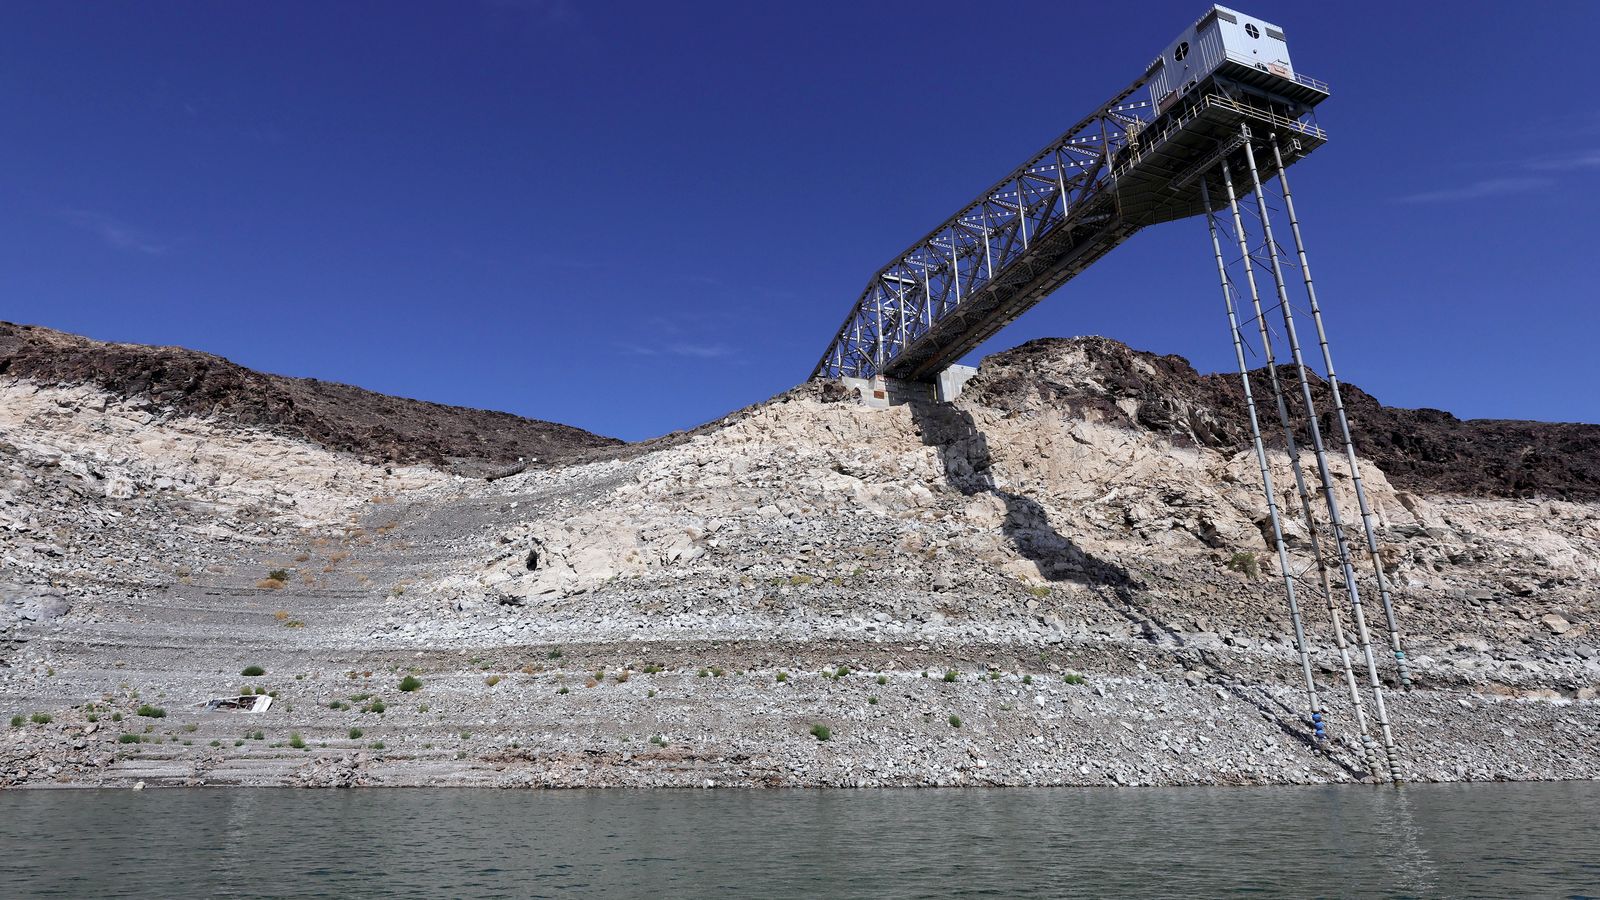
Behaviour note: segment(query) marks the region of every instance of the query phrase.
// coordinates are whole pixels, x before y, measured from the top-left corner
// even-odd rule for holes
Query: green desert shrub
[[[1257,578],[1260,573],[1260,567],[1257,555],[1250,552],[1235,552],[1225,561],[1225,566],[1229,569],[1246,575],[1251,578]]]
[[[414,676],[406,675],[400,682],[398,686],[401,691],[406,692],[413,692],[422,688],[423,682]]]
[[[241,676],[250,677],[256,677],[266,675],[264,668],[258,665],[251,665],[244,668],[241,672]]]

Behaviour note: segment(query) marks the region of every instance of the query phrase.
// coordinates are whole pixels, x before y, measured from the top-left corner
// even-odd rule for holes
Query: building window
[[[1248,23],[1243,27],[1248,36],[1252,38],[1252,39],[1259,38],[1260,32],[1256,25],[1252,23]]]
[[[1174,51],[1174,60],[1180,62],[1185,59],[1189,51],[1189,43],[1185,41],[1179,44]]]

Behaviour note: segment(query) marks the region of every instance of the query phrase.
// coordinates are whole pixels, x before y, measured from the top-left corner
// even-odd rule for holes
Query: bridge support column
[[[1271,144],[1277,179],[1281,189],[1309,305],[1317,333],[1332,401],[1359,506],[1366,543],[1386,618],[1389,640],[1402,688],[1410,689],[1412,679],[1398,629],[1390,587],[1383,568],[1373,522],[1374,516],[1366,494],[1337,377],[1334,369],[1328,340],[1309,265],[1304,243],[1278,142],[1274,136]]]
[[[1343,626],[1333,599],[1334,590],[1319,538],[1312,497],[1304,476],[1300,450],[1281,384],[1270,330],[1256,281],[1249,240],[1239,208],[1231,172],[1225,164],[1219,166],[1240,254],[1240,259],[1261,344],[1265,368],[1272,390],[1286,449],[1322,590],[1326,599],[1360,735],[1362,752],[1370,772],[1380,772],[1380,762],[1374,754],[1365,711],[1343,633]],[[1309,666],[1301,655],[1309,679]],[[1326,708],[1318,710],[1326,716]]]
[[[937,399],[942,402],[950,402],[956,399],[961,393],[967,381],[976,375],[978,371],[976,367],[957,365],[952,365],[941,371],[938,375],[936,381],[936,389]]]
[[[1267,500],[1273,548],[1278,554],[1316,738],[1323,738],[1326,710],[1311,670],[1308,632],[1299,602],[1302,587],[1323,594],[1359,737],[1360,752],[1368,771],[1399,784],[1405,779],[1404,761],[1395,740],[1354,561],[1357,552],[1343,520],[1312,387],[1312,372],[1302,353],[1284,264],[1296,262],[1274,240],[1272,215],[1288,212],[1301,274],[1318,331],[1329,388],[1362,518],[1362,527],[1384,609],[1402,686],[1410,681],[1377,544],[1373,510],[1361,482],[1346,414],[1331,373],[1331,356],[1304,254],[1304,243],[1283,172],[1281,152],[1270,134],[1263,141],[1243,127],[1198,181],[1243,384],[1251,434]],[[1268,461],[1242,337],[1239,308],[1248,301],[1259,338],[1266,383],[1270,386],[1308,536],[1311,561],[1299,563],[1288,551],[1282,515]],[[1270,150],[1285,210],[1271,209],[1255,156],[1259,149]],[[1297,401],[1292,405],[1275,358],[1276,347],[1285,345]],[[1299,438],[1303,434],[1315,468],[1316,486],[1308,484]],[[1271,273],[1270,293],[1264,297],[1255,277],[1258,270]],[[1274,332],[1268,316],[1274,296],[1282,332]],[[1352,616],[1355,649],[1346,636],[1344,614]],[[1357,678],[1354,648],[1365,663],[1365,678]],[[1224,258],[1223,245],[1237,242],[1234,258]],[[1334,594],[1343,591],[1349,603],[1336,604]],[[1306,577],[1314,564],[1318,572],[1315,585]],[[1326,515],[1320,525],[1314,508],[1320,505]],[[1240,174],[1246,179],[1240,192],[1233,185]],[[1219,187],[1225,194],[1225,202],[1211,196]],[[1249,217],[1240,202],[1252,199]]]
[[[1294,573],[1284,540],[1273,481],[1261,432],[1230,283],[1215,222],[1212,216],[1208,190],[1202,181],[1201,187],[1207,214],[1207,220],[1245,400],[1252,441],[1264,490],[1273,542],[1293,624],[1296,647],[1299,655],[1310,707],[1310,719],[1316,739],[1320,742],[1324,735],[1323,712],[1309,661],[1304,631],[1296,594]],[[1236,210],[1229,181],[1230,207]],[[1251,275],[1252,294],[1254,283]]]
[[[1350,599],[1358,636],[1367,662],[1373,706],[1392,780],[1397,784],[1403,781],[1404,775],[1387,712],[1358,585],[1322,437],[1308,372],[1297,335],[1293,312],[1273,234],[1271,218],[1256,163],[1253,146],[1248,138],[1241,148],[1250,175],[1252,192],[1255,198],[1265,248],[1274,280],[1280,311],[1293,365],[1301,390],[1306,420],[1340,566]]]
[[[953,365],[939,372],[933,381],[910,381],[880,376],[865,378],[845,376],[839,380],[848,387],[857,391],[863,404],[875,408],[885,408],[915,401],[951,402],[959,396],[966,382],[976,375],[977,369],[969,366]]]

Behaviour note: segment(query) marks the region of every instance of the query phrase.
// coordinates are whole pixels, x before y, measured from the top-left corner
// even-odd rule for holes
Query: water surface
[[[1292,788],[687,791],[568,791],[215,789],[0,791],[0,896],[279,897],[647,897],[651,898],[1256,896],[1600,897],[1600,784],[1567,784]]]

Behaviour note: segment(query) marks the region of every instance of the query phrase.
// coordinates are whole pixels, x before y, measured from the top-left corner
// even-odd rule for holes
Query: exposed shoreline
[[[1028,384],[1074,384],[1091,392],[1114,380],[1072,344],[1024,360],[1054,373],[988,370],[1005,408],[980,403],[993,384],[951,408],[868,410],[819,389],[802,390],[647,451],[482,481],[423,466],[380,465],[264,429],[161,410],[84,385],[61,387],[0,378],[0,786],[314,786],[655,787],[1148,786],[1354,783],[1367,777],[1323,602],[1306,602],[1313,665],[1330,721],[1327,751],[1312,750],[1304,690],[1273,559],[1252,571],[1233,564],[1260,543],[1260,495],[1248,456],[1173,437],[1173,422],[1211,428],[1200,405],[1175,416],[1172,398],[1102,397],[1065,411]],[[1590,636],[1600,577],[1600,503],[1412,493],[1394,488],[1376,467],[1367,475],[1419,690],[1393,692],[1393,661],[1375,652],[1408,781],[1483,782],[1600,779],[1600,658]],[[267,714],[203,710],[204,703],[246,688],[277,694]],[[1291,561],[1311,566],[1302,540]]]

